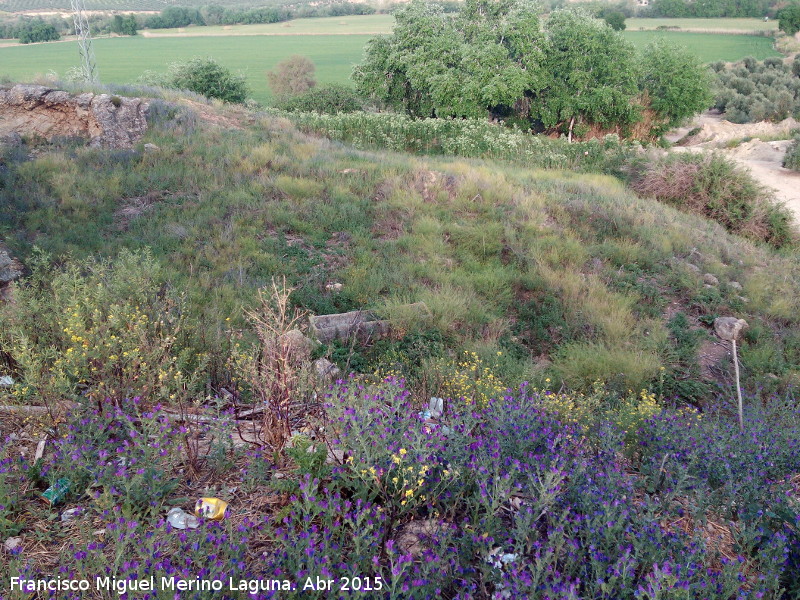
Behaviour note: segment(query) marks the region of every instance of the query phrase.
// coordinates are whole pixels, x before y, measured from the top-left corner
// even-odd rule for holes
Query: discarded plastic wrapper
[[[196,515],[207,519],[220,521],[225,518],[228,505],[228,503],[220,499],[211,497],[203,497],[198,500],[195,507],[195,513]]]
[[[57,504],[63,500],[69,492],[71,484],[70,479],[62,478],[58,480],[44,492],[42,494],[42,498],[52,506]]]
[[[441,398],[431,397],[429,403],[428,409],[433,415],[435,419],[442,416],[444,412],[444,400]]]
[[[188,528],[195,529],[199,527],[199,522],[196,517],[187,513],[178,507],[174,507],[167,513],[167,520],[175,529],[186,529]]]
[[[14,385],[14,381],[12,377],[10,376],[0,376],[0,387],[9,387],[13,385]]]
[[[76,507],[64,511],[61,515],[61,521],[66,522],[71,520],[77,516],[80,515],[83,509],[80,507]]]

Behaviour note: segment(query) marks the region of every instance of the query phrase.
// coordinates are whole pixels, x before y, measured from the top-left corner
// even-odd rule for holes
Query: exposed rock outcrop
[[[58,137],[77,137],[88,139],[91,146],[109,148],[130,148],[142,137],[147,127],[146,116],[148,104],[145,100],[101,94],[87,93],[73,95],[67,92],[34,85],[18,85],[0,90],[0,137],[15,134],[41,136],[49,140]]]

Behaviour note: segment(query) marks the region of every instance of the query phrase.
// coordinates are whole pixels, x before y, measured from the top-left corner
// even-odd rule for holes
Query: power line
[[[99,78],[92,46],[92,42],[84,0],[70,0],[72,9],[75,32],[78,39],[80,56],[82,64],[81,67],[85,81],[96,82]]]

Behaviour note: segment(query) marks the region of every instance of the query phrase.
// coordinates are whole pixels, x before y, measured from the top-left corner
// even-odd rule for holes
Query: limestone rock
[[[405,553],[418,557],[426,547],[430,547],[434,542],[433,538],[439,533],[447,529],[445,524],[436,519],[425,519],[423,520],[412,520],[401,527],[395,541],[400,549]]]
[[[160,151],[161,149],[158,145],[150,143],[146,143],[145,145],[144,143],[144,151],[147,153],[154,153]]]
[[[19,278],[22,274],[23,270],[22,264],[10,255],[8,251],[0,244],[0,287]]]
[[[49,140],[55,137],[75,137],[88,139],[91,146],[107,148],[131,148],[142,136],[147,128],[146,117],[148,104],[144,99],[89,93],[73,95],[67,92],[36,85],[16,85],[8,89],[0,89],[0,137],[16,134],[39,136]]]
[[[323,381],[336,378],[341,372],[339,368],[332,362],[324,358],[320,358],[313,362],[313,366],[314,372],[319,381]]]
[[[729,284],[730,288],[737,291],[741,291],[743,290],[743,286],[737,281],[730,281]]]
[[[713,286],[719,285],[719,281],[717,277],[710,273],[705,273],[703,276],[703,280],[705,284]]]
[[[736,340],[742,330],[748,327],[747,321],[733,317],[720,317],[714,320],[714,328],[717,335],[723,340],[732,341]]]
[[[22,538],[17,536],[18,537],[10,537],[6,539],[4,543],[4,547],[6,551],[11,552],[22,546]]]
[[[288,352],[293,359],[301,362],[307,360],[310,356],[316,345],[314,341],[305,336],[300,330],[294,329],[282,334],[279,338],[279,342],[287,348]]]
[[[685,263],[687,268],[693,272],[698,273],[698,275],[701,271],[700,267],[692,263],[686,262],[688,263]]]

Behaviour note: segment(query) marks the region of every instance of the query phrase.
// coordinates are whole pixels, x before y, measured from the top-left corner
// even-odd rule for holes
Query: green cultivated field
[[[178,36],[182,37],[201,36],[254,35],[308,35],[331,34],[344,35],[390,33],[394,25],[394,17],[390,15],[375,14],[337,17],[298,19],[279,23],[247,25],[193,27],[174,29],[164,29],[145,31],[146,36],[155,37]]]
[[[761,19],[751,18],[631,18],[626,20],[627,31],[643,29],[649,30],[661,27],[678,27],[683,30],[708,31],[708,30],[737,32],[742,31],[756,31],[773,32],[778,30],[778,23],[775,19],[765,22]]]
[[[662,37],[673,43],[684,46],[689,50],[698,55],[704,62],[727,61],[735,61],[749,55],[760,60],[773,56],[781,56],[773,47],[773,39],[768,37],[744,35],[727,35],[723,34],[650,31],[635,31],[625,30],[624,37],[638,47],[643,47],[658,37]]]
[[[364,46],[373,33],[391,31],[393,17],[389,15],[358,16],[297,20],[286,23],[223,27],[191,27],[184,30],[159,30],[131,38],[105,38],[95,40],[95,51],[102,81],[108,83],[133,83],[145,70],[164,71],[170,62],[201,56],[212,56],[228,67],[244,71],[252,90],[252,97],[261,102],[269,102],[270,96],[265,73],[281,60],[295,54],[308,56],[317,66],[317,78],[320,83],[348,83],[353,66],[362,60]],[[626,39],[638,46],[643,46],[659,36],[686,47],[707,62],[720,60],[734,61],[749,55],[759,59],[781,55],[772,48],[772,38],[758,36],[661,31],[624,31]],[[61,76],[78,63],[77,45],[73,42],[0,47],[0,76],[8,76],[13,80],[24,81],[54,71]],[[743,21],[756,24],[757,20],[715,19],[717,23]],[[672,21],[688,22],[697,20],[677,19]]]
[[[133,83],[145,70],[164,71],[170,62],[189,59],[195,56],[212,56],[226,66],[244,71],[251,88],[253,97],[262,102],[269,102],[270,96],[265,73],[286,57],[296,54],[308,56],[316,65],[318,83],[347,83],[353,66],[362,60],[363,48],[370,36],[364,35],[320,35],[316,36],[256,36],[231,39],[223,37],[147,39],[143,37],[99,39],[95,41],[95,52],[101,79],[105,83]],[[69,68],[79,63],[77,44],[72,41],[0,48],[0,76],[6,75],[17,81],[31,80],[35,75],[43,75],[52,70],[62,76]]]

